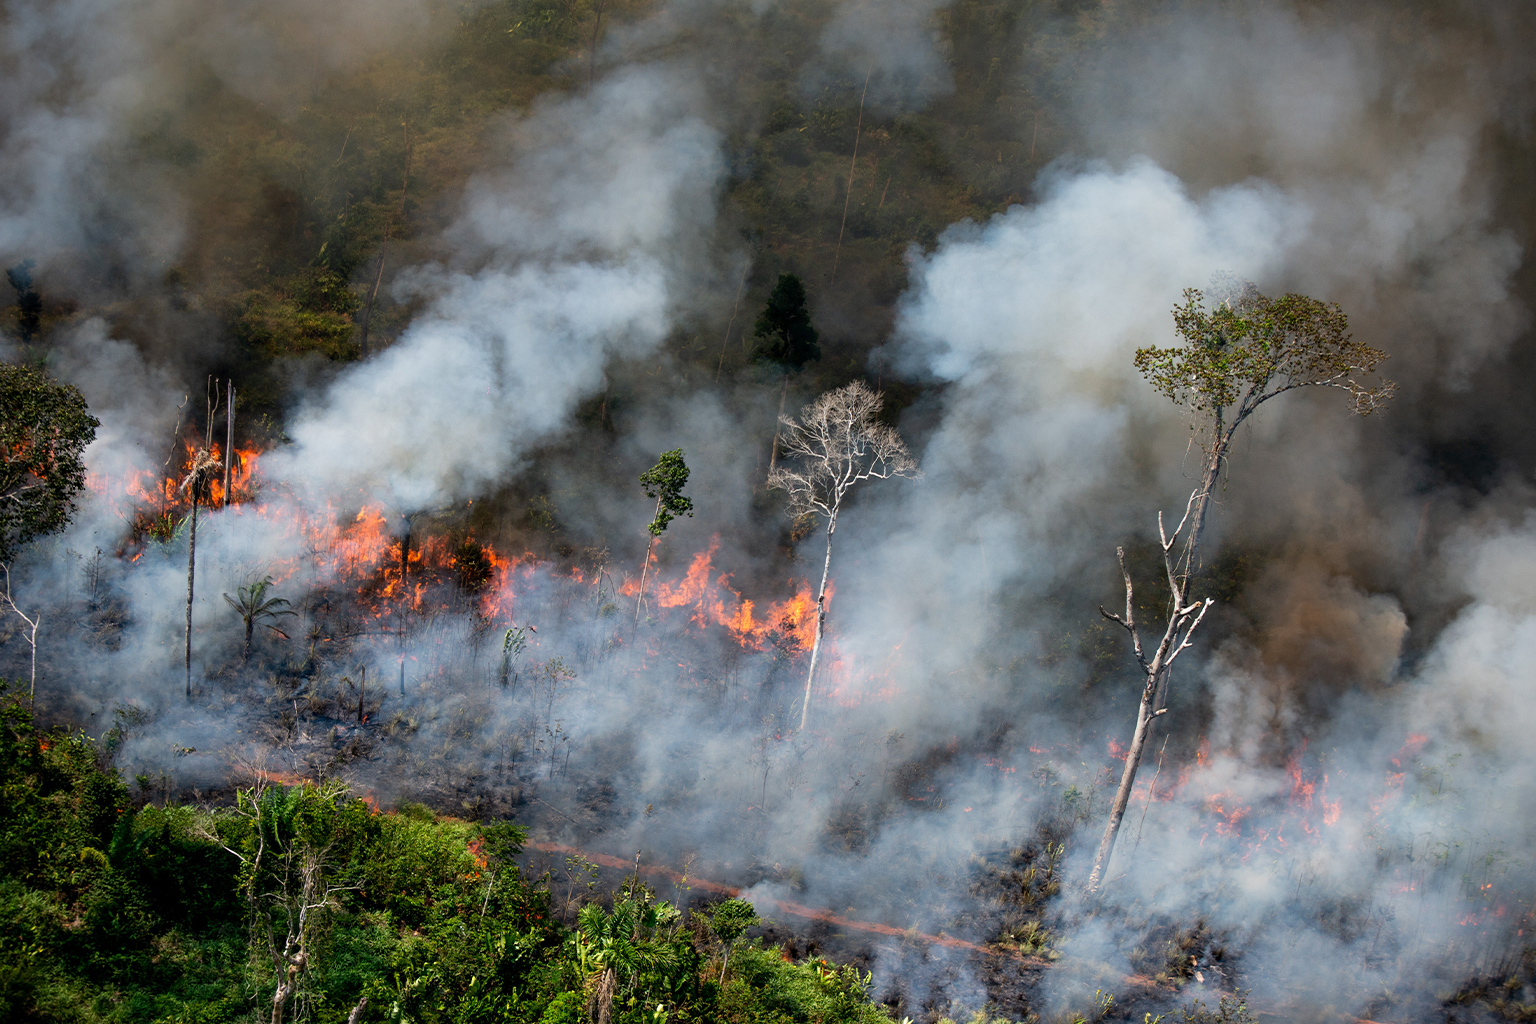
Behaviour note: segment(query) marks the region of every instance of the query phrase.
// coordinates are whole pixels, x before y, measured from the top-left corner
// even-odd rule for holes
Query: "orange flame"
[[[716,534],[706,550],[695,555],[683,577],[675,581],[658,580],[650,592],[650,599],[658,608],[686,610],[691,621],[700,628],[719,626],[727,630],[743,649],[764,650],[772,646],[786,646],[807,651],[814,641],[816,602],[809,582],[802,581],[796,594],[786,600],[772,603],[760,614],[755,602],[744,598],[730,585],[731,573],[715,574],[713,559],[719,548],[719,538]],[[639,580],[630,579],[619,590],[632,597],[638,594]],[[826,601],[829,606],[835,587],[829,582]]]

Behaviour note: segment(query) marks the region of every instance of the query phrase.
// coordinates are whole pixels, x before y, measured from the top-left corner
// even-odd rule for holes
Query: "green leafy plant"
[[[273,583],[272,577],[267,576],[246,586],[237,588],[236,597],[224,593],[223,598],[241,619],[244,627],[244,641],[242,649],[242,663],[249,663],[255,625],[262,620],[276,620],[286,616],[293,616],[297,614],[289,608],[289,603],[286,599],[266,596]]]
[[[88,413],[84,397],[76,387],[52,380],[43,370],[28,366],[0,364],[0,563],[10,563],[23,543],[64,528],[75,511],[75,499],[85,484],[84,450],[94,439],[99,421]]]
[[[797,371],[808,362],[820,359],[819,333],[813,325],[807,306],[807,298],[803,282],[796,275],[784,273],[779,275],[778,280],[755,324],[754,334],[759,340],[758,357]]]
[[[640,475],[639,479],[646,495],[656,501],[654,517],[646,529],[650,535],[637,597],[635,624],[638,625],[651,555],[656,541],[675,517],[693,515],[693,502],[681,493],[688,481],[690,473],[681,448],[662,453],[654,466]]]

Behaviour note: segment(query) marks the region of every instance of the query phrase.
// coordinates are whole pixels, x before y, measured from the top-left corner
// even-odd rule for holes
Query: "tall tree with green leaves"
[[[648,569],[655,543],[673,519],[683,515],[693,517],[693,502],[681,493],[690,475],[681,448],[662,453],[654,466],[640,475],[639,479],[647,496],[656,501],[654,517],[648,526],[649,539],[637,599],[635,626],[638,627]]]
[[[1170,594],[1162,635],[1153,646],[1145,645],[1134,616],[1133,584],[1122,549],[1116,549],[1126,592],[1123,616],[1100,608],[1102,616],[1121,625],[1128,632],[1143,682],[1136,723],[1121,778],[1087,887],[1096,892],[1108,865],[1153,722],[1165,712],[1169,673],[1214,600],[1190,598],[1191,578],[1199,568],[1199,549],[1212,494],[1222,474],[1235,432],[1261,405],[1283,393],[1305,387],[1335,388],[1348,394],[1354,413],[1365,416],[1384,407],[1396,391],[1393,382],[1373,378],[1387,354],[1351,337],[1347,317],[1339,306],[1294,293],[1277,298],[1264,297],[1252,283],[1218,277],[1210,305],[1199,289],[1186,289],[1183,304],[1173,309],[1174,326],[1183,343],[1169,348],[1149,347],[1137,350],[1134,364],[1157,390],[1191,412],[1193,432],[1204,457],[1199,484],[1190,495],[1182,518],[1170,534],[1159,512],[1159,541]]]
[[[15,602],[11,586],[10,566],[23,544],[63,528],[75,512],[75,500],[85,483],[86,473],[83,451],[94,439],[99,421],[89,414],[83,395],[73,386],[55,381],[41,370],[31,366],[0,364],[0,564],[5,582],[3,597],[9,608],[30,627],[27,636],[31,649],[30,684],[34,695],[36,680],[36,645],[41,613],[26,615]]]
[[[820,358],[819,333],[813,325],[807,305],[807,297],[803,283],[796,275],[783,273],[779,278],[755,324],[754,335],[759,339],[758,356],[793,370],[800,370],[806,363]]]
[[[53,380],[42,370],[28,366],[0,364],[0,562],[11,563],[20,547],[34,538],[62,530],[75,511],[75,499],[85,484],[86,471],[82,452],[94,439],[99,421],[89,414],[83,395],[74,386]]]
[[[270,1024],[283,1024],[292,1003],[303,1002],[314,983],[316,952],[327,932],[327,921],[340,906],[340,895],[359,887],[342,879],[341,865],[346,864],[371,812],[359,801],[349,799],[346,786],[333,780],[287,787],[273,784],[262,774],[252,788],[237,790],[232,822],[211,821],[203,826],[202,833],[238,859],[240,892],[247,909],[253,953],[271,968],[273,989],[270,998]]]
[[[17,295],[17,328],[24,343],[30,343],[36,336],[40,329],[42,301],[33,284],[32,271],[35,267],[35,261],[28,259],[6,271],[7,280]]]

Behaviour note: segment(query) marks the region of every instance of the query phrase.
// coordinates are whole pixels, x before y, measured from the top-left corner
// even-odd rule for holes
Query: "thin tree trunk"
[[[366,687],[366,666],[362,666],[361,671],[360,689],[357,716],[357,721],[360,726],[364,721],[364,714]]]
[[[1186,585],[1189,578],[1198,569],[1198,551],[1207,517],[1209,503],[1219,480],[1227,449],[1234,432],[1244,417],[1240,412],[1237,420],[1229,426],[1224,423],[1224,410],[1217,408],[1214,414],[1211,437],[1211,448],[1203,465],[1200,484],[1195,498],[1189,532],[1181,560],[1182,575]]]
[[[738,291],[732,313],[722,343],[722,349],[717,369],[716,382],[718,383],[723,367],[723,362],[734,322],[737,316],[747,274],[751,265],[749,261],[744,267],[738,287]]]
[[[367,358],[369,353],[368,346],[368,335],[371,313],[381,282],[385,259],[387,240],[381,246],[379,260],[375,278],[364,307],[360,325],[360,358]]]
[[[589,75],[588,90],[590,93],[595,77],[595,50],[599,37],[600,28],[604,5],[604,0],[599,0],[597,6],[593,32],[589,48]]]
[[[29,642],[31,650],[31,677],[29,695],[35,698],[36,664],[36,640],[42,612],[37,613],[35,617],[30,618],[21,611],[14,601],[11,590],[11,581],[8,563],[0,563],[0,571],[4,571],[5,581],[4,597],[11,610],[30,626]]]
[[[227,381],[227,400],[224,488],[224,506],[229,506],[232,502],[232,491],[231,493],[235,405],[235,392],[231,381]]]
[[[191,493],[192,505],[189,541],[188,593],[187,604],[185,646],[185,697],[188,703],[192,701],[191,671],[191,660],[195,566],[195,550],[198,515],[198,504],[195,483]]]
[[[637,632],[649,564],[656,537],[655,535],[651,535],[642,567],[642,575],[638,592],[634,628]],[[654,519],[659,516],[661,509],[661,499],[658,498],[657,506]]]
[[[379,260],[374,281],[365,304],[360,325],[360,357],[365,358],[369,355],[368,344],[369,324],[374,303],[379,290],[387,252],[387,244],[393,232],[393,219],[386,224],[384,238],[381,242]],[[403,221],[405,216],[410,166],[412,154],[408,125],[405,125],[405,160],[402,181],[402,190],[399,219]]]
[[[829,285],[835,280],[846,223],[846,219],[851,199],[851,188],[855,174],[858,146],[862,125],[862,115],[867,94],[867,88],[872,72],[871,65],[864,84],[856,127],[856,131],[847,185],[845,189],[845,203],[837,242],[834,254],[834,260],[828,280]]]
[[[36,639],[41,616],[40,610],[30,624],[31,628],[29,637],[30,653],[30,668],[29,697],[35,699],[37,647]]]
[[[400,671],[399,676],[400,696],[405,698],[406,692],[405,684],[406,672],[405,664],[406,626],[408,607],[407,587],[408,559],[411,537],[411,524],[409,518],[406,518],[406,530],[403,536],[401,548],[401,597],[399,605],[400,625]]]
[[[1101,614],[1121,625],[1131,637],[1137,661],[1144,673],[1144,685],[1138,709],[1137,723],[1105,831],[1087,887],[1088,893],[1096,892],[1109,863],[1153,721],[1164,713],[1161,707],[1171,667],[1182,651],[1189,647],[1191,638],[1215,599],[1208,599],[1186,606],[1187,580],[1178,570],[1171,553],[1181,530],[1187,526],[1199,492],[1192,495],[1184,517],[1171,538],[1166,535],[1161,513],[1158,520],[1164,569],[1170,588],[1168,615],[1163,634],[1150,660],[1146,659],[1134,615],[1133,581],[1126,566],[1123,547],[1116,550],[1126,592],[1124,616],[1114,615],[1100,607]]]
[[[1088,891],[1097,891],[1103,871],[1107,866],[1128,803],[1145,745],[1156,711],[1154,705],[1159,689],[1157,676],[1163,675],[1160,670],[1156,677],[1149,674],[1139,707],[1137,722],[1131,745],[1127,753],[1121,779],[1111,808],[1109,822],[1099,848],[1088,884]]]
[[[245,634],[242,661],[243,664],[248,664],[253,637],[254,623],[254,616],[247,616],[245,619]]]
[[[815,630],[800,723],[800,732],[805,730],[808,717],[808,711],[824,628],[826,590],[829,574],[833,532],[835,531],[836,517],[832,516],[828,520],[827,539],[823,573],[817,599]]]
[[[778,444],[781,436],[782,421],[787,397],[788,375],[786,374],[781,392],[781,401],[779,409],[775,432],[771,448],[769,475],[771,477],[776,466]]]

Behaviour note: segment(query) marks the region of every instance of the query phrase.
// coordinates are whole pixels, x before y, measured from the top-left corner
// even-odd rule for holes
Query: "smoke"
[[[123,762],[197,786],[217,785],[230,756],[343,772],[385,799],[426,796],[477,813],[518,812],[574,844],[700,865],[767,896],[981,941],[1018,922],[971,891],[1013,850],[1069,879],[1083,877],[1134,707],[1129,654],[1093,611],[1122,599],[1113,548],[1152,536],[1158,510],[1178,513],[1197,477],[1187,420],[1134,372],[1134,350],[1171,341],[1170,306],[1220,271],[1343,304],[1359,337],[1390,352],[1400,400],[1382,417],[1354,419],[1332,393],[1285,395],[1244,426],[1205,547],[1246,559],[1175,680],[1165,746],[1148,759],[1098,913],[1065,890],[1045,899],[1062,960],[1034,994],[1047,1012],[1085,1007],[1094,989],[1149,968],[1148,922],[1197,921],[1244,957],[1238,974],[1199,951],[1212,987],[1237,979],[1274,1003],[1365,1010],[1377,998],[1485,969],[1522,913],[1534,794],[1527,745],[1536,527],[1516,473],[1473,496],[1426,470],[1423,448],[1480,415],[1523,424],[1523,408],[1477,408],[1524,386],[1509,359],[1528,322],[1496,138],[1524,129],[1522,28],[1473,6],[1405,51],[1375,7],[1199,9],[1108,32],[1063,100],[1082,146],[1041,173],[1029,201],[913,248],[892,334],[870,365],[922,394],[902,420],[925,476],[867,485],[838,523],[826,661],[806,736],[789,736],[804,678],[791,623],[762,617],[818,569],[824,537],[763,528],[773,500],[761,493],[777,396],[750,380],[723,387],[670,354],[679,337],[713,352],[737,290],[743,251],[723,202],[727,139],[751,124],[685,31],[709,6],[676,4],[616,36],[593,88],[544,98],[497,125],[490,159],[456,199],[434,253],[396,276],[396,298],[418,312],[390,347],[310,388],[283,424],[288,443],[262,456],[259,500],[205,513],[199,533],[194,675],[233,707],[178,705],[187,561],[176,535],[115,559],[127,530],[111,482],[157,475],[184,403],[204,400],[96,319],[56,343],[53,369],[82,388],[103,426],[87,457],[98,481],[69,534],[36,550],[21,598],[45,609],[48,682],[62,712],[101,724],[128,702],[159,716],[130,735]],[[0,251],[83,249],[100,233],[148,265],[174,258],[184,234],[174,172],[128,159],[142,177],[116,178],[134,118],[174,99],[198,61],[240,95],[288,112],[325,78],[418,39],[430,9],[403,2],[333,7],[318,32],[291,5],[156,6],[136,21],[118,4],[39,6],[7,35],[6,198]],[[396,536],[420,515],[459,529],[471,505],[521,476],[545,484],[571,537],[594,542],[578,567],[524,564],[501,570],[489,597],[450,591],[440,615],[364,592],[324,546],[374,512]],[[953,56],[933,33],[941,4],[848,4],[832,8],[805,44],[887,110],[922,108],[954,87]],[[236,696],[240,628],[221,596],[269,574],[301,613],[287,641],[297,667],[262,698]],[[640,564],[646,510],[632,479],[660,449],[687,451],[698,513],[662,540],[648,602],[622,584]],[[877,982],[916,1005],[985,1002],[990,990],[968,960],[887,943],[876,948]],[[389,733],[343,768],[358,705]],[[666,382],[607,401],[620,369]],[[578,408],[602,395],[598,431],[576,425]],[[747,645],[719,623],[756,611]],[[1076,827],[1072,855],[1041,851]],[[714,539],[715,561],[681,581]],[[537,626],[510,648],[510,625]]]
[[[165,128],[212,80],[281,116],[292,116],[323,82],[391,49],[430,47],[435,37],[424,0],[331,3],[323,8],[283,1],[194,3],[177,0],[129,3],[118,0],[37,0],[8,5],[0,38],[0,73],[7,84],[0,102],[0,178],[7,183],[0,205],[0,255],[11,262],[29,256],[39,261],[45,290],[122,293],[152,281],[180,256],[189,232],[184,166],[192,143],[166,146]]]
[[[855,82],[864,70],[869,97],[876,107],[899,109],[920,108],[935,97],[949,92],[954,87],[935,18],[950,4],[945,0],[905,0],[895,3],[872,0],[846,0],[835,9],[820,38],[820,47],[830,60]]]

